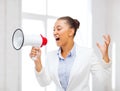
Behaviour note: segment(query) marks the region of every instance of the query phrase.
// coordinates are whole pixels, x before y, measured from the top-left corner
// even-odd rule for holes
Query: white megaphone
[[[47,38],[43,37],[41,34],[37,35],[24,35],[23,31],[22,30],[18,28],[18,29],[15,30],[12,37],[12,44],[14,48],[14,49],[19,50],[24,46],[30,45],[33,46],[37,46],[41,47],[46,45],[47,43]]]

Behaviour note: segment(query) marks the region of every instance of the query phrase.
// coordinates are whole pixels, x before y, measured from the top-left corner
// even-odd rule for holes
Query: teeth
[[[59,35],[55,35],[55,39],[56,41],[60,40]]]

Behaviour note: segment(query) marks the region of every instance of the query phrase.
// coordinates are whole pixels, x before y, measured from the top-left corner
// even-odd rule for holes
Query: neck
[[[68,43],[62,47],[61,48],[61,53],[64,58],[66,58],[66,57],[69,53],[70,52],[74,45],[74,41],[73,41],[69,43]]]

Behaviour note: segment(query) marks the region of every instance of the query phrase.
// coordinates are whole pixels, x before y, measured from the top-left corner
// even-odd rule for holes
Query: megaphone
[[[19,28],[15,30],[12,37],[12,44],[14,48],[14,49],[19,50],[24,46],[30,45],[33,46],[37,46],[41,47],[46,45],[47,43],[47,38],[43,37],[41,34],[37,35],[24,35],[23,31]]]

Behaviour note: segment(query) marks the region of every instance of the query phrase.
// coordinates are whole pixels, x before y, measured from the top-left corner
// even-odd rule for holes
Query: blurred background
[[[12,44],[12,35],[16,28],[21,28],[25,34],[42,34],[48,38],[48,42],[47,46],[43,47],[42,50],[42,54],[43,66],[44,64],[45,54],[50,51],[55,50],[57,47],[54,40],[53,35],[53,27],[55,22],[58,17],[65,16],[70,16],[80,21],[80,27],[75,38],[75,40],[79,45],[88,47],[92,47],[96,49],[96,53],[100,58],[101,56],[97,47],[96,46],[96,42],[100,42],[102,45],[103,41],[102,35],[105,34],[110,34],[111,38],[111,41],[109,54],[112,60],[112,85],[113,91],[120,91],[120,78],[119,80],[120,74],[120,70],[119,72],[120,66],[120,58],[119,54],[120,50],[120,16],[120,0],[0,0],[0,42],[1,40],[0,47],[0,91],[55,91],[55,87],[53,83],[49,86],[44,88],[39,86],[34,73],[34,65],[33,61],[29,58],[29,53],[31,49],[31,46],[26,46],[21,49],[22,50],[17,51],[13,49]],[[92,87],[91,82],[92,84],[92,78],[90,78],[90,87]]]

